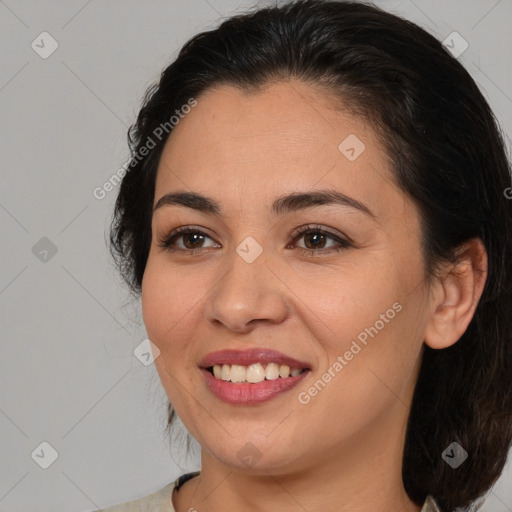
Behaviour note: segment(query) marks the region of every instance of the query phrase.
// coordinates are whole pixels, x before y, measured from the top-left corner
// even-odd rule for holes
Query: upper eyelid
[[[344,236],[348,239],[350,238],[342,233],[338,234],[323,226],[311,224],[307,224],[296,228],[291,232],[290,236],[297,236],[303,234],[308,231],[320,231],[333,236]],[[168,232],[164,232],[164,236],[173,236],[178,235],[185,234],[189,232],[199,232],[211,238],[215,238],[209,235],[206,228],[190,226],[185,225],[173,229]]]

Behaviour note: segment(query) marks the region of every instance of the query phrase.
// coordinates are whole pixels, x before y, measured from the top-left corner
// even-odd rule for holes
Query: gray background
[[[126,129],[134,120],[144,92],[176,55],[183,43],[195,33],[215,26],[219,19],[256,3],[239,0],[154,0],[147,2],[111,0],[70,1],[0,0],[1,71],[0,76],[1,134],[0,224],[2,231],[0,278],[0,304],[2,321],[0,371],[0,511],[86,511],[142,497],[161,488],[182,473],[199,468],[198,444],[188,459],[184,456],[184,435],[171,445],[165,438],[166,398],[153,365],[145,366],[132,353],[145,337],[138,301],[130,301],[109,257],[105,241],[117,188],[100,201],[93,196],[94,187],[100,186],[127,160]],[[512,133],[511,0],[431,1],[388,0],[375,3],[422,25],[442,40],[457,30],[470,45],[460,58],[482,89],[508,136]],[[512,470],[510,466],[493,488],[482,510],[489,512],[512,511]],[[45,60],[30,45],[34,41],[49,50],[50,40],[37,37],[46,30],[58,43],[58,49]],[[50,460],[50,450],[40,443],[48,442],[59,455],[46,470],[38,465]]]

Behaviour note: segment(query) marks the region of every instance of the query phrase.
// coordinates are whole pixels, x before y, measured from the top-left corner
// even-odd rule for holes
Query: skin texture
[[[418,212],[412,201],[392,183],[388,159],[370,126],[340,108],[338,99],[318,87],[293,80],[276,82],[257,92],[246,93],[230,86],[215,87],[197,98],[199,104],[176,126],[167,143],[158,168],[154,205],[168,191],[194,191],[214,198],[222,205],[221,217],[178,206],[165,206],[154,211],[152,223],[153,240],[142,285],[142,310],[148,337],[161,352],[154,362],[166,393],[184,424],[201,446],[202,474],[186,483],[172,498],[177,512],[209,510],[266,511],[420,511],[404,491],[401,474],[405,428],[424,343],[440,349],[455,343],[469,325],[486,279],[474,269],[486,270],[487,258],[481,242],[468,244],[467,259],[457,275],[447,266],[445,275],[430,288],[425,285]],[[220,400],[207,389],[197,363],[208,353],[223,349],[243,349],[258,347],[271,348],[309,363],[312,371],[296,388],[259,405],[230,405]],[[349,206],[328,205],[276,216],[269,209],[277,195],[333,188],[364,203],[375,214],[375,219]],[[397,302],[402,307],[307,405],[298,401],[297,394],[310,388],[349,348],[360,332],[372,326]],[[307,235],[293,236],[295,228],[314,223],[344,239],[353,239],[353,246],[336,253],[337,242],[327,237],[323,245]],[[181,225],[205,232],[203,242],[182,236],[175,240],[176,253],[158,246],[159,240]],[[249,235],[260,244],[264,252],[250,264],[238,255],[235,248]],[[337,147],[351,133],[365,143],[365,150],[352,162]],[[236,454],[250,441],[262,457],[249,469]],[[203,252],[191,257],[186,248],[203,247]],[[311,249],[309,256],[299,249]]]

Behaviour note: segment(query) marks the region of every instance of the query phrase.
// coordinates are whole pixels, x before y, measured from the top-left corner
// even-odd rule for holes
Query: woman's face
[[[338,456],[361,455],[361,446],[373,455],[392,449],[398,455],[419,365],[424,332],[429,313],[420,246],[419,214],[411,201],[392,183],[388,161],[370,126],[355,117],[334,109],[335,98],[322,90],[297,81],[274,83],[258,93],[245,93],[229,85],[211,89],[197,99],[197,104],[176,126],[164,150],[157,173],[154,206],[167,194],[181,192],[207,196],[220,207],[217,213],[198,208],[200,200],[186,206],[168,201],[153,211],[152,243],[142,285],[143,316],[148,336],[161,353],[154,361],[166,392],[181,420],[211,459],[243,471],[282,473],[324,463]],[[256,348],[273,350],[300,362],[307,371],[295,377],[275,377],[281,365],[271,365],[269,359],[245,372],[245,367],[259,358],[240,359],[232,374],[257,380],[263,368],[269,378],[260,383],[239,383],[218,379],[201,367],[205,356],[223,350],[243,351]],[[303,200],[282,201],[273,209],[276,199],[292,194],[310,194],[326,190],[351,198],[343,202],[307,204]],[[167,249],[158,244],[178,227],[189,227],[189,234],[178,234]],[[310,232],[296,233],[296,229],[310,226]],[[272,390],[285,386],[280,394]]]

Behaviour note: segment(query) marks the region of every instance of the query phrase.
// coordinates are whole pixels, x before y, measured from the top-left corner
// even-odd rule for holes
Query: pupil
[[[311,237],[314,238],[316,238],[318,242],[318,237],[320,237],[324,238],[324,236],[325,235],[316,233],[317,234],[310,234],[306,235],[306,240]],[[314,243],[313,247],[318,247],[319,245]]]
[[[189,233],[184,236],[185,244],[187,247],[188,249],[187,239],[188,241],[189,237],[201,237],[203,236],[197,233]],[[201,241],[200,239],[199,242]],[[194,248],[193,246],[192,248]],[[196,241],[197,243],[197,240]]]

